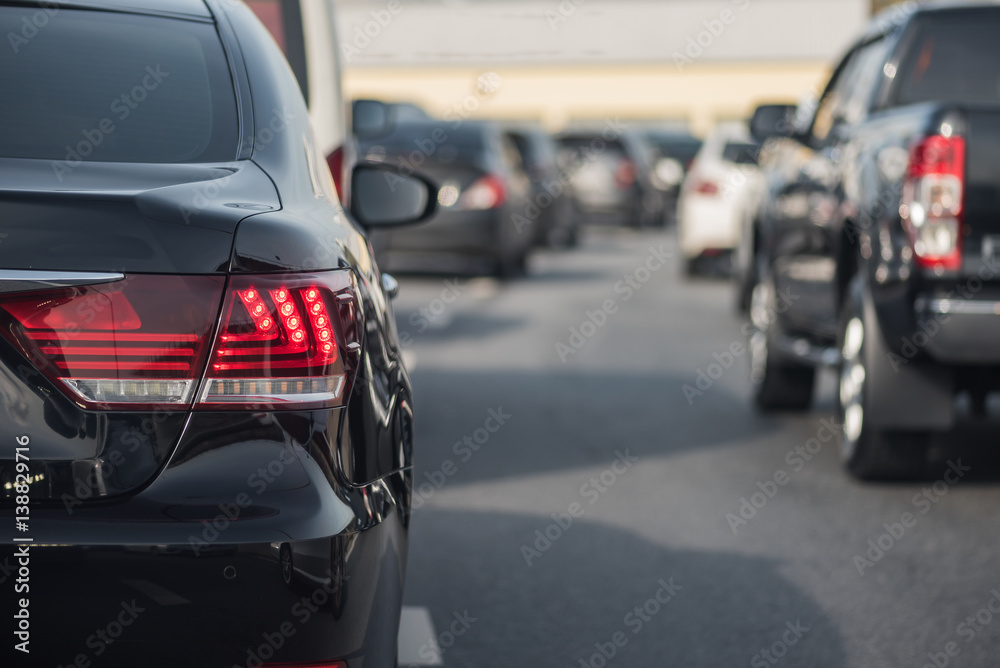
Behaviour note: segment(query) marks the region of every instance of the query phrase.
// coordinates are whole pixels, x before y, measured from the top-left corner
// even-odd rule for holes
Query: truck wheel
[[[754,401],[758,409],[766,412],[775,411],[805,411],[811,406],[815,379],[815,368],[782,356],[775,344],[780,333],[780,326],[777,321],[776,292],[773,280],[769,274],[753,288],[750,307],[750,318],[753,329],[749,345],[750,350],[751,380]]]
[[[878,429],[872,424],[867,389],[873,381],[873,370],[868,363],[866,355],[870,346],[878,346],[877,325],[866,324],[863,286],[857,278],[850,289],[841,320],[839,340],[842,358],[839,377],[838,417],[842,426],[840,455],[845,468],[855,477],[862,480],[903,480],[918,477],[922,472],[929,439],[929,432]]]

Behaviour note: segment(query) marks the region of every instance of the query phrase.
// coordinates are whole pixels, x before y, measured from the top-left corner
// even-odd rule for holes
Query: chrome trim
[[[945,299],[918,299],[916,304],[917,310],[943,315],[952,314],[985,315],[995,315],[1000,316],[1000,302],[983,300]]]
[[[396,298],[400,291],[400,286],[397,280],[391,275],[387,273],[382,273],[382,287],[387,297],[391,300]]]
[[[117,282],[125,279],[125,275],[120,273],[98,272],[65,272],[22,270],[0,270],[0,294],[37,291],[49,289],[101,284]]]

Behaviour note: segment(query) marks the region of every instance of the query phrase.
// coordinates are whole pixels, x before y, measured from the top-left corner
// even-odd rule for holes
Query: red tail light
[[[633,187],[637,179],[637,170],[633,161],[629,159],[625,158],[620,161],[617,169],[615,173],[615,182],[617,187],[622,190],[626,190]]]
[[[337,192],[342,204],[347,207],[347,203],[345,188],[347,181],[345,151],[343,147],[339,147],[328,156],[327,163],[331,172]]]
[[[487,210],[501,207],[506,201],[507,191],[506,184],[501,177],[494,175],[486,175],[467,187],[460,197],[458,203],[458,208],[462,210]]]
[[[0,299],[0,333],[73,400],[89,409],[146,410],[153,408],[247,409],[328,407],[342,404],[351,387],[360,356],[362,321],[352,274],[346,271],[324,273],[233,277],[224,297],[225,277],[133,275],[113,284],[10,295]],[[211,338],[219,318],[220,303],[224,309],[214,345]]]
[[[965,138],[936,135],[924,139],[911,149],[909,166],[904,184],[900,214],[912,245],[917,264],[927,268],[945,270],[958,270],[962,260],[961,239],[964,214],[965,164]]]
[[[147,408],[151,406],[188,407],[205,366],[225,279],[221,277],[192,277],[135,275],[113,284],[30,293],[5,297],[0,303],[0,317],[4,318],[3,335],[74,400],[89,408]]]
[[[239,276],[233,277],[223,310],[222,323],[199,402],[198,408],[243,407],[249,404],[271,406],[294,404],[297,408],[304,405],[329,406],[340,404],[349,390],[361,348],[361,319],[351,275],[348,271],[324,274],[277,276]]]
[[[720,192],[719,185],[713,181],[701,179],[697,179],[692,182],[690,188],[691,192],[707,196],[717,196]]]

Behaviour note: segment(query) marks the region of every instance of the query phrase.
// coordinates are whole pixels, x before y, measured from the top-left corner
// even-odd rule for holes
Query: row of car
[[[459,271],[507,276],[522,274],[533,246],[566,247],[576,245],[583,223],[601,223],[639,227],[663,226],[673,217],[680,185],[700,143],[688,133],[634,130],[610,125],[596,130],[570,131],[553,137],[539,126],[466,120],[435,120],[413,104],[387,104],[373,100],[358,100],[352,105],[359,163],[386,167],[401,175],[421,173],[438,184],[438,211],[429,222],[416,228],[376,231],[371,238],[382,267],[391,271]]]

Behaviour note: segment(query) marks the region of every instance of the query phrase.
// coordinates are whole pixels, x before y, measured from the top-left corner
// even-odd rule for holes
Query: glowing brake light
[[[958,270],[961,266],[962,258],[961,241],[964,212],[965,164],[965,139],[961,137],[935,135],[926,138],[912,147],[907,174],[904,183],[900,214],[912,245],[917,264],[922,267],[943,270]]]
[[[0,317],[3,336],[72,399],[88,408],[144,409],[153,406],[187,408],[191,402],[206,361],[225,281],[223,277],[199,277],[135,275],[111,284],[8,295],[0,301]]]
[[[226,291],[226,277],[132,275],[116,283],[0,296],[0,335],[9,341],[59,389],[80,406],[93,410],[188,410],[318,408],[342,405],[351,389],[360,358],[362,321],[353,274],[345,270],[322,273],[231,277]]]
[[[222,324],[197,407],[201,409],[254,406],[329,406],[341,404],[352,382],[360,351],[360,321],[354,286],[349,272],[333,272],[326,274],[276,276],[238,276],[233,278],[223,313]]]
[[[507,196],[507,188],[502,178],[494,175],[486,175],[469,186],[461,195],[458,201],[458,208],[462,210],[487,210],[501,207],[505,203]]]

